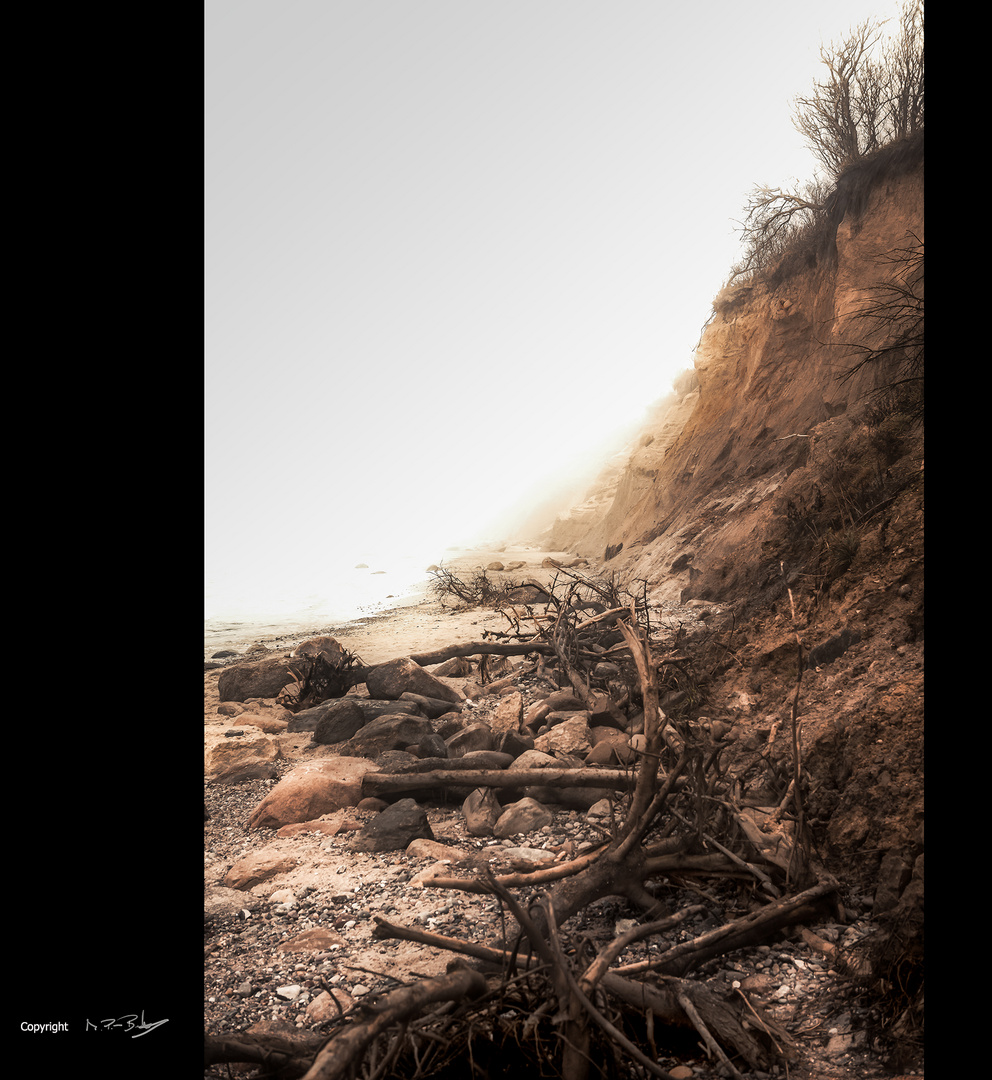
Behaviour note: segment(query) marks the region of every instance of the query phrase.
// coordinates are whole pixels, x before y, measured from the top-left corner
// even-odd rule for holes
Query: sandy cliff
[[[767,545],[790,496],[816,482],[811,468],[851,433],[860,406],[893,374],[882,365],[871,365],[850,380],[841,378],[860,355],[849,343],[866,341],[866,323],[857,315],[882,284],[905,272],[905,264],[891,253],[922,243],[924,225],[922,144],[918,152],[894,154],[868,174],[843,183],[836,204],[833,242],[797,272],[784,268],[763,282],[724,289],[714,302],[714,315],[702,334],[693,360],[699,389],[666,399],[621,465],[608,468],[582,505],[559,517],[550,537],[553,547],[601,557],[619,552],[612,564],[647,578],[665,597],[727,599],[743,578],[758,579],[768,561]]]

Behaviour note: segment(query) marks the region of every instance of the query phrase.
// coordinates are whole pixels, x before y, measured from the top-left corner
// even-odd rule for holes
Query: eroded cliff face
[[[694,356],[699,388],[677,400],[628,454],[625,466],[588,500],[587,513],[560,519],[551,537],[558,548],[594,556],[623,578],[644,581],[657,604],[688,604],[704,614],[706,631],[680,639],[678,665],[658,667],[663,691],[673,695],[666,709],[677,723],[726,726],[727,754],[749,777],[740,795],[774,804],[783,796],[793,764],[788,725],[797,723],[809,823],[818,855],[838,876],[881,906],[883,896],[898,896],[911,879],[922,898],[923,808],[923,598],[924,481],[922,421],[883,389],[905,372],[904,355],[896,352],[844,378],[868,348],[890,341],[897,327],[858,316],[888,282],[900,289],[911,268],[906,251],[922,252],[924,233],[922,160],[913,167],[878,176],[836,224],[835,249],[801,270],[721,293]]]
[[[924,241],[923,169],[881,180],[873,189],[858,213],[849,213],[836,228],[836,257],[782,282],[725,290],[715,301],[716,312],[704,331],[693,359],[699,386],[654,417],[620,471],[615,468],[590,494],[586,504],[559,519],[551,535],[554,548],[603,558],[609,549],[620,552],[611,565],[649,580],[660,598],[727,599],[744,580],[757,581],[769,561],[767,545],[789,498],[808,489],[816,469],[861,422],[856,414],[873,390],[892,378],[892,369],[872,364],[850,379],[841,378],[862,354],[851,344],[871,341],[870,327],[858,315],[883,283],[896,279],[906,268],[892,253]]]

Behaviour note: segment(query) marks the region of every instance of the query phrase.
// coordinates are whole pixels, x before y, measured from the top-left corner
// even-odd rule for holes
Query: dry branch
[[[381,773],[370,772],[363,777],[362,789],[364,797],[387,797],[415,790],[453,786],[460,788],[492,787],[497,788],[522,788],[531,786],[627,789],[634,785],[636,779],[629,771],[600,768],[585,768],[475,769],[442,767],[423,772]]]
[[[204,1046],[204,1068],[227,1063],[259,1064],[265,1067],[269,1075],[281,1077],[287,1079],[301,1077],[309,1067],[323,1040],[318,1036],[311,1036],[301,1040],[287,1038],[272,1034],[241,1032],[235,1034],[205,1035]]]
[[[368,1046],[391,1027],[421,1013],[426,1007],[437,1002],[472,1000],[486,994],[487,985],[483,976],[477,972],[463,968],[391,992],[369,1006],[369,1015],[364,1019],[353,1023],[335,1035],[318,1054],[302,1080],[333,1080],[350,1075]]]
[[[516,656],[535,652],[544,655],[554,655],[554,649],[550,644],[537,640],[522,642],[505,642],[483,641],[448,646],[426,653],[413,654],[409,658],[422,667],[438,664],[452,658],[481,655]]]
[[[655,958],[614,969],[615,973],[628,976],[640,975],[648,971],[657,971],[679,975],[715,956],[761,942],[780,929],[816,916],[818,904],[839,889],[838,881],[826,877],[816,885],[792,897],[773,902],[748,915],[707,932],[692,940],[675,946]]]

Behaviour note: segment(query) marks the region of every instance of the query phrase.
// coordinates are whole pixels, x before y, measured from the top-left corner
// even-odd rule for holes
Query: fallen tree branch
[[[362,778],[362,796],[385,797],[419,789],[452,786],[473,788],[481,787],[512,788],[537,786],[561,788],[566,787],[626,789],[634,786],[635,778],[629,771],[588,767],[581,768],[477,769],[444,766],[424,772],[381,773],[369,772]]]
[[[469,956],[487,963],[501,967],[507,967],[514,959],[514,953],[508,950],[496,948],[392,923],[376,915],[372,937],[381,940],[403,940],[426,945],[447,951]]]
[[[269,1070],[271,1075],[288,1079],[302,1076],[308,1068],[323,1041],[319,1036],[309,1035],[304,1039],[298,1040],[267,1033],[240,1032],[236,1034],[205,1035],[204,1046],[204,1068],[229,1063],[259,1064]]]
[[[652,1074],[664,1080],[672,1080],[671,1074],[661,1068],[637,1047],[596,1008],[580,987],[573,974],[559,942],[554,914],[554,904],[546,894],[541,903],[549,930],[549,941],[554,956],[556,972],[560,975],[565,987],[576,1003],[617,1045]],[[586,1026],[577,1016],[575,1010],[571,1008],[571,1039],[566,1039],[562,1075],[579,1080],[588,1073],[588,1038],[582,1029]]]
[[[517,643],[502,643],[486,641],[447,646],[427,653],[412,654],[409,658],[422,667],[431,666],[452,658],[479,655],[491,655],[508,656],[525,655],[529,653],[539,653],[543,655],[554,655],[554,650],[550,643],[535,640]]]
[[[741,1073],[735,1068],[719,1044],[710,1032],[706,1024],[686,992],[682,990],[677,993],[677,999],[710,1053],[719,1060],[736,1080],[743,1080]]]
[[[815,916],[817,903],[840,888],[836,880],[829,878],[795,896],[769,904],[754,912],[671,948],[659,956],[647,961],[638,962],[614,969],[614,973],[631,977],[650,971],[658,971],[679,975],[715,956],[760,942],[781,928]]]

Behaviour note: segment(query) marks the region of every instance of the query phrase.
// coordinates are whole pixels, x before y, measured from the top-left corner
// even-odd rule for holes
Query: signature
[[[141,1011],[140,1022],[137,1014],[129,1014],[96,1022],[86,1019],[86,1030],[122,1030],[131,1034],[132,1038],[140,1037],[154,1030],[169,1020],[165,1019],[151,1022],[145,1022],[144,1010]]]

